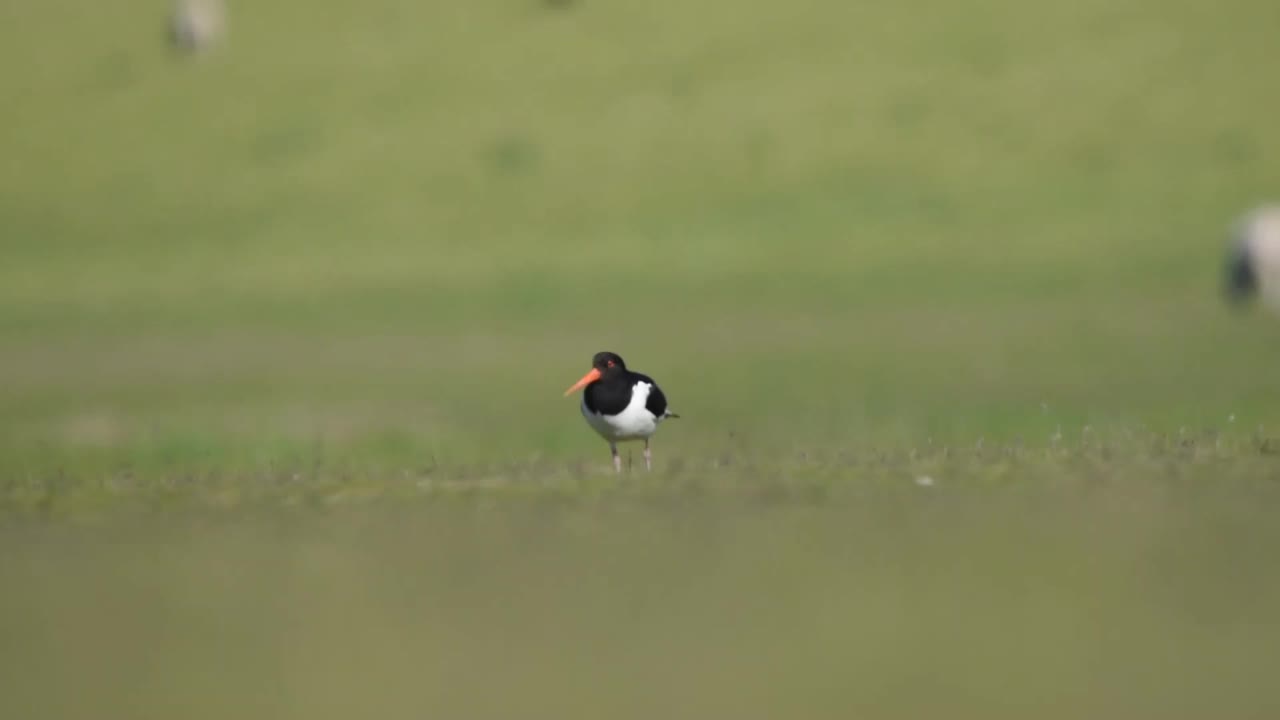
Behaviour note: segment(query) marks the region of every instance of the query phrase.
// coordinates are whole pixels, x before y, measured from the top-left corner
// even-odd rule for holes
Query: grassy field
[[[1270,675],[1280,657],[1275,511],[1280,510],[1280,322],[1223,306],[1218,288],[1226,229],[1237,213],[1280,194],[1280,94],[1275,93],[1280,5],[1266,0],[906,3],[792,2],[504,2],[233,3],[228,43],[205,59],[176,58],[163,43],[165,2],[110,8],[76,0],[0,6],[0,648],[0,718],[636,717],[1275,717],[1280,706]],[[658,433],[654,473],[613,477],[607,450],[561,393],[606,348],[660,381],[681,418]]]

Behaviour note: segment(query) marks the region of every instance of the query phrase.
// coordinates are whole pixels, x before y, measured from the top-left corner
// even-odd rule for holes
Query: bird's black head
[[[598,352],[593,358],[592,363],[592,367],[598,370],[603,374],[607,375],[626,370],[625,363],[621,357],[613,352]]]
[[[1257,279],[1251,256],[1246,246],[1241,245],[1233,250],[1227,264],[1224,290],[1229,300],[1235,303],[1241,303],[1252,297],[1257,290]]]
[[[600,352],[593,357],[591,369],[575,384],[565,391],[566,396],[604,378],[613,377],[625,372],[626,367],[622,358],[613,352]]]

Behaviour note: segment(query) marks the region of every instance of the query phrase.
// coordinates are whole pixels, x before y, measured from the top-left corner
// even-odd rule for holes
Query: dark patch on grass
[[[534,172],[538,166],[540,159],[538,146],[530,139],[516,136],[512,136],[497,141],[485,151],[485,161],[492,171],[505,175],[522,175]]]

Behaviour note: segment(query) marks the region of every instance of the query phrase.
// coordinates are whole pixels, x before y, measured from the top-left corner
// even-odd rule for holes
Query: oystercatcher
[[[1258,295],[1273,310],[1280,311],[1280,204],[1258,208],[1242,218],[1233,230],[1228,260],[1225,286],[1228,298],[1239,303]]]
[[[617,447],[617,442],[643,439],[646,470],[651,470],[651,456],[649,440],[664,419],[680,417],[670,411],[664,394],[655,382],[648,376],[628,370],[622,358],[613,352],[600,352],[593,357],[591,369],[563,394],[567,396],[584,387],[581,411],[590,426],[609,443],[615,470],[621,473],[621,462]]]

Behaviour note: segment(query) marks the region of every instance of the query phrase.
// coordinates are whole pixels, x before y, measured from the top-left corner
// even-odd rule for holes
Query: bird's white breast
[[[1240,241],[1244,243],[1251,257],[1253,267],[1264,302],[1274,310],[1280,311],[1280,207],[1268,207],[1256,211],[1246,218],[1239,234]]]
[[[645,406],[652,386],[645,382],[637,382],[633,388],[629,404],[618,415],[604,415],[594,412],[587,408],[585,399],[581,406],[581,411],[587,421],[596,432],[606,439],[612,441],[647,438],[655,432],[660,418],[655,417]]]

